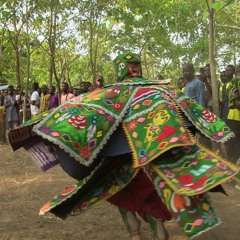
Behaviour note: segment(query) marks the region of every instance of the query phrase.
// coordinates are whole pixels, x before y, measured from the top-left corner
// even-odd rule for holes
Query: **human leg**
[[[126,211],[125,209],[118,207],[120,208],[118,208],[128,232],[130,234],[131,240],[140,240],[142,239],[140,233],[140,222],[136,215],[136,213],[131,211]]]
[[[162,220],[163,219],[157,219],[155,218],[150,214],[148,212],[147,216],[148,222],[150,226],[152,232],[153,238],[153,240],[167,240],[169,239],[167,230],[165,229],[164,224]]]

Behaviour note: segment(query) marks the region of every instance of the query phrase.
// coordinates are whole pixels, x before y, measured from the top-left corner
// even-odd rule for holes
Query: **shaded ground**
[[[80,216],[70,217],[65,221],[59,220],[48,221],[38,217],[38,212],[41,206],[68,185],[74,181],[68,176],[57,166],[45,173],[42,172],[33,162],[24,150],[19,150],[13,153],[7,145],[0,145],[0,161],[1,165],[0,172],[0,240],[84,240],[129,240],[128,235],[116,208],[107,203],[92,209]],[[230,196],[227,197],[222,194],[211,194],[213,202],[219,215],[223,222],[220,226],[196,238],[198,240],[236,240],[240,238],[240,192],[234,188],[234,181],[223,185]],[[166,226],[170,234],[170,240],[186,240],[176,223],[167,223]],[[148,240],[152,239],[147,223],[142,223],[143,240]]]

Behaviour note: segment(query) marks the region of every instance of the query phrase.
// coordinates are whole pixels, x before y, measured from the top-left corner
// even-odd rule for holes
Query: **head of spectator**
[[[226,71],[222,71],[220,74],[220,79],[222,83],[227,83],[229,79],[228,78],[227,73],[226,75]]]
[[[17,94],[21,95],[22,93],[22,88],[19,84],[16,89]]]
[[[158,81],[164,80],[164,77],[160,74],[158,74],[156,78],[156,80],[160,80]]]
[[[32,91],[35,92],[33,91],[38,91],[39,87],[39,86],[38,82],[33,82],[32,87]]]
[[[68,92],[73,94],[73,87],[71,85],[68,90]]]
[[[193,64],[191,63],[187,63],[183,65],[183,71],[182,69],[184,78],[187,82],[189,82],[193,80],[195,76],[194,74],[195,70]]]
[[[104,79],[102,75],[100,75],[96,77],[95,84],[96,88],[102,88],[104,85]]]
[[[142,72],[140,55],[134,53],[128,52],[126,52],[126,53],[118,55],[113,61],[115,71],[117,75],[117,81],[120,82],[127,78],[142,77]]]
[[[56,87],[54,86],[50,86],[49,91],[50,95],[54,95],[56,90]]]
[[[185,87],[186,83],[185,79],[182,77],[181,76],[178,80],[177,85],[179,90],[182,91],[183,91],[184,87]]]
[[[204,74],[207,79],[211,79],[211,73],[210,64],[206,64],[206,66],[204,68]]]
[[[202,81],[203,82],[205,82],[207,79],[205,75],[205,70],[204,72],[205,68],[206,67],[201,67],[200,66],[199,71],[198,79]]]
[[[62,93],[67,94],[69,89],[69,86],[67,82],[63,82],[61,85],[61,87]]]
[[[85,93],[89,92],[89,88],[91,87],[91,83],[88,81],[84,82],[81,82],[80,85],[80,91],[81,93]]]
[[[47,85],[43,85],[41,88],[41,91],[43,95],[49,94],[48,93],[48,86]]]
[[[14,92],[14,87],[11,85],[9,85],[8,88],[8,95],[11,95],[12,96]]]
[[[72,92],[74,96],[78,96],[79,94],[79,89],[78,89],[74,87],[73,90],[73,92]]]
[[[225,70],[227,76],[229,80],[233,79],[233,77],[235,73],[235,67],[232,65],[228,65]]]

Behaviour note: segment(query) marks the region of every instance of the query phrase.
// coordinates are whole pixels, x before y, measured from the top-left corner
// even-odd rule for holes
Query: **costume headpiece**
[[[117,75],[117,79],[119,82],[123,80],[128,74],[128,70],[126,62],[127,63],[133,63],[131,64],[137,63],[141,63],[140,55],[131,52],[127,52],[122,54],[121,54],[116,57],[113,61],[114,68]]]

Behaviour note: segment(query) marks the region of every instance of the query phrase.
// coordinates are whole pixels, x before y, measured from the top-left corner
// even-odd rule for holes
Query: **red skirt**
[[[159,219],[159,217],[163,221],[169,220],[172,218],[171,214],[161,200],[156,191],[152,183],[144,172],[141,170],[133,180],[125,187],[115,195],[108,199],[109,202],[117,206],[126,210],[126,211],[130,211],[137,212],[139,216],[145,220],[147,220],[146,213],[150,213],[154,218]]]

